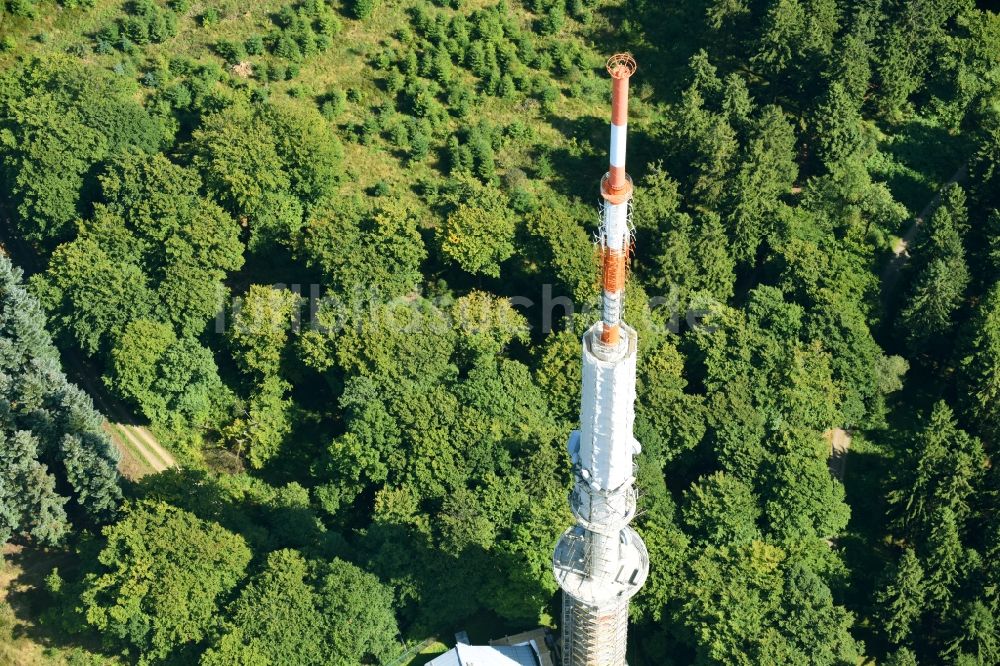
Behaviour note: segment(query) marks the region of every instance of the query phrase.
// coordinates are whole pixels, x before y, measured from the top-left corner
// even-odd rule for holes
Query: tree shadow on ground
[[[836,590],[841,602],[858,617],[872,617],[874,592],[878,589],[886,568],[895,558],[894,547],[883,538],[886,533],[886,507],[882,483],[893,464],[892,458],[886,455],[882,447],[871,442],[861,442],[857,436],[847,459],[845,482],[847,501],[851,508],[851,516],[846,533],[836,539],[836,546],[842,557],[848,573],[841,589]],[[877,628],[866,625],[855,625],[855,635],[866,643],[869,655],[875,647],[878,654],[889,648]]]
[[[78,569],[78,564],[74,553],[67,549],[47,549],[28,543],[16,540],[4,546],[3,556],[4,560],[3,570],[0,574],[0,592],[10,609],[14,620],[9,627],[9,638],[28,640],[46,649],[73,650],[82,650],[92,653],[102,653],[100,642],[94,634],[69,635],[53,624],[41,620],[54,606],[53,596],[46,589],[45,580],[57,567],[61,573]]]
[[[642,4],[642,21],[628,15],[628,9],[616,5],[603,7],[600,11],[606,18],[600,30],[594,30],[588,35],[595,43],[598,49],[610,55],[618,51],[629,51],[635,56],[638,66],[636,85],[647,89],[653,102],[673,102],[679,100],[679,94],[688,77],[687,66],[690,59],[701,47],[709,42],[705,40],[704,17],[705,7],[704,3],[683,3],[650,2]]]
[[[926,203],[934,197],[938,190],[967,160],[973,148],[972,140],[965,134],[953,134],[945,128],[920,118],[912,118],[898,126],[892,140],[879,147],[893,163],[883,174],[892,193],[899,200],[915,215],[921,211]]]
[[[846,499],[852,510],[850,522],[844,535],[837,539],[837,545],[848,571],[844,586],[838,591],[845,606],[859,618],[873,618],[875,596],[889,568],[899,558],[899,545],[887,523],[890,519],[890,507],[886,498],[892,487],[892,480],[905,465],[925,416],[939,396],[935,391],[922,390],[928,383],[908,377],[906,390],[890,396],[889,428],[856,434],[847,458],[845,480]],[[879,627],[868,623],[855,624],[855,635],[866,643],[866,652],[873,656],[882,656],[892,649]]]
[[[408,640],[418,640],[434,635],[451,645],[450,637],[457,631],[466,630],[475,643],[484,644],[491,640],[538,627],[538,618],[516,620],[503,617],[488,608],[483,599],[496,599],[511,594],[551,601],[552,596],[520,579],[511,583],[511,569],[524,569],[523,562],[512,562],[509,554],[486,549],[476,544],[469,544],[456,553],[448,553],[434,546],[428,535],[410,525],[396,522],[379,522],[371,524],[353,545],[353,559],[367,559],[357,563],[404,592],[398,610],[403,636]],[[552,611],[552,606],[542,603],[537,610]]]

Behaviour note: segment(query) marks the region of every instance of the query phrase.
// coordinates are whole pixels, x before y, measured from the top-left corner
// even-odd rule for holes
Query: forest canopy
[[[98,664],[381,664],[468,626],[476,641],[560,622],[551,547],[570,523],[568,435],[580,419],[580,337],[597,317],[599,274],[594,248],[599,180],[608,167],[608,54],[629,49],[638,61],[629,116],[629,172],[635,181],[634,238],[624,315],[640,339],[635,423],[641,534],[652,558],[651,577],[631,607],[629,662],[634,666],[929,664],[992,666],[1000,662],[1000,482],[995,465],[1000,417],[1000,16],[969,1],[722,0],[668,3],[655,0],[210,0],[0,0],[0,534],[11,549],[27,548],[46,574],[24,619],[54,657]],[[179,464],[150,475],[130,472],[118,421],[144,425]]]

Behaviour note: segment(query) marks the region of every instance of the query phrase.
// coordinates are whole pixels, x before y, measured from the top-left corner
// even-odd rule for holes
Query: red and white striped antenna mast
[[[631,241],[629,217],[633,188],[625,167],[627,132],[629,80],[636,70],[636,62],[629,53],[612,55],[607,62],[607,70],[612,78],[610,161],[608,173],[601,180],[602,212],[601,243],[603,296],[602,300],[603,326],[601,340],[605,345],[618,345],[620,336],[619,331],[623,309],[627,259]]]

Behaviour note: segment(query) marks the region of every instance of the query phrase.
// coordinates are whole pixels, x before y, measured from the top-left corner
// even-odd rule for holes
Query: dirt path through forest
[[[967,176],[968,162],[958,168],[945,184],[940,187],[935,195],[914,219],[903,235],[896,243],[893,248],[894,255],[885,268],[882,275],[882,297],[884,301],[894,290],[901,275],[902,270],[911,257],[909,249],[914,242],[921,226],[940,201],[943,192],[949,185],[964,181]]]
[[[119,471],[132,478],[137,478],[149,473],[158,473],[178,465],[171,454],[162,447],[152,434],[144,427],[123,422],[113,422],[109,420],[105,422],[105,429],[123,456]],[[106,408],[102,401],[97,400],[106,417],[111,417],[115,412]]]
[[[149,430],[142,426],[127,425],[122,427],[136,439],[143,443],[147,452],[152,454],[148,459],[157,458],[164,465],[164,469],[176,466],[176,462],[170,453],[164,449]]]
[[[847,454],[851,444],[851,436],[849,432],[840,428],[835,428],[825,432],[824,435],[830,443],[830,456],[828,462],[830,473],[843,484],[846,471]]]
[[[963,182],[968,174],[968,161],[959,167],[912,221],[901,238],[896,243],[893,248],[894,255],[883,271],[881,279],[881,297],[885,303],[894,290],[900,278],[903,268],[910,259],[909,249],[914,242],[921,226],[940,201],[943,192],[950,184]],[[828,462],[830,473],[843,484],[845,478],[847,457],[851,443],[851,434],[842,428],[833,428],[823,433],[830,443],[830,455]]]
[[[130,478],[138,478],[150,473],[157,473],[176,466],[176,460],[166,451],[159,444],[146,429],[124,423],[113,423],[105,420],[104,428],[116,446],[122,454],[122,459],[119,466],[121,473]]]
[[[146,427],[136,424],[129,413],[100,387],[96,386],[91,372],[81,361],[70,359],[67,364],[67,369],[72,369],[79,386],[91,396],[97,408],[105,417],[104,429],[122,454],[119,470],[125,476],[134,479],[153,473],[158,473],[177,466],[176,460],[158,441]]]

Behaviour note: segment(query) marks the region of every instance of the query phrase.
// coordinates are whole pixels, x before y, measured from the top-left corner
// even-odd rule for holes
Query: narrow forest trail
[[[106,419],[104,428],[122,454],[120,470],[124,475],[135,479],[150,473],[158,473],[177,466],[176,460],[157,440],[153,434],[145,427],[128,423],[129,420],[116,405],[110,407],[98,394],[94,399]]]
[[[173,456],[166,451],[145,428],[124,423],[105,421],[104,428],[122,455],[120,470],[125,476],[135,479],[151,473],[158,473],[178,465]]]
[[[895,289],[904,268],[911,256],[909,250],[916,239],[920,227],[933,211],[940,201],[943,191],[952,184],[964,181],[968,174],[968,161],[959,167],[948,180],[940,187],[935,195],[912,221],[903,235],[896,243],[893,248],[894,255],[883,270],[881,282],[881,291],[883,302],[886,302]]]
[[[122,455],[118,470],[127,478],[136,479],[151,473],[158,473],[177,466],[175,458],[160,444],[156,438],[146,427],[136,424],[127,410],[97,384],[92,373],[81,360],[71,358],[66,361],[67,370],[72,370],[74,380],[93,399],[95,406],[105,417],[104,429]]]
[[[940,201],[944,190],[952,184],[964,181],[968,174],[969,162],[960,165],[949,179],[941,186],[916,217],[915,216],[902,236],[893,247],[893,256],[884,268],[881,278],[881,297],[883,303],[887,303],[894,292],[905,266],[911,257],[910,250],[924,221],[930,216]],[[843,484],[845,478],[847,457],[851,442],[851,434],[842,428],[834,428],[824,433],[831,445],[829,463],[829,472]]]
[[[830,473],[843,484],[846,470],[847,455],[850,447],[852,438],[849,432],[841,428],[835,428],[825,432],[824,435],[830,443],[830,456],[828,462]]]

